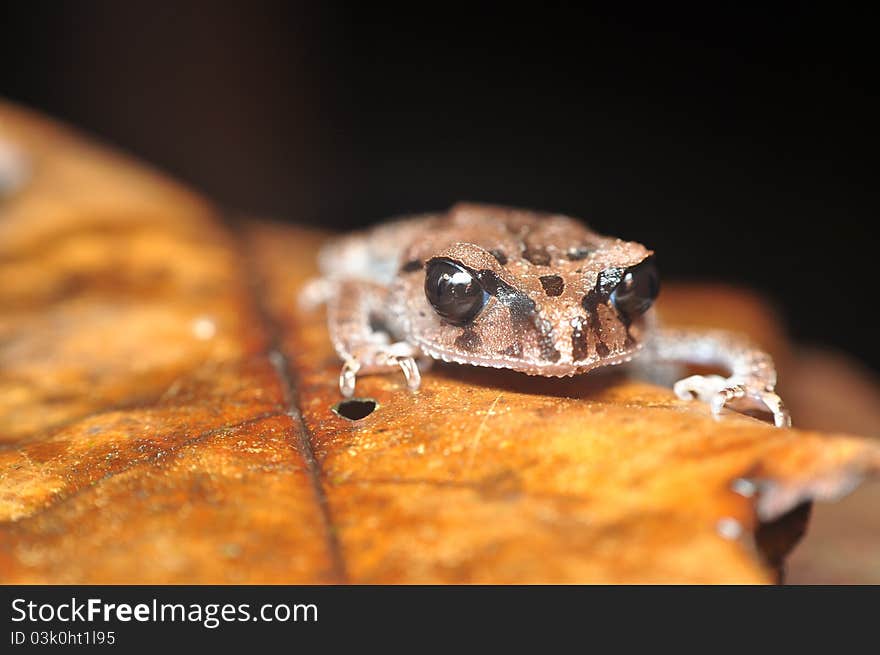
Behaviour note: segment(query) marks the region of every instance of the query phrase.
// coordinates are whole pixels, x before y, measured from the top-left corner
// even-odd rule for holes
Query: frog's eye
[[[439,258],[430,260],[426,266],[425,293],[428,300],[436,312],[442,317],[452,323],[461,325],[470,321],[480,312],[489,297],[473,274],[462,266],[448,259]]]
[[[637,265],[625,270],[622,279],[614,289],[610,297],[615,308],[624,316],[630,319],[643,314],[651,307],[659,292],[659,277],[653,257],[650,257]]]

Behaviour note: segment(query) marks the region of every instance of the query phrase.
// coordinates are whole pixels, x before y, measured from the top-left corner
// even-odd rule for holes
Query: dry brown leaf
[[[837,497],[880,466],[880,448],[858,438],[772,428],[752,418],[730,415],[716,423],[703,405],[678,401],[668,389],[606,375],[559,381],[450,365],[434,367],[418,395],[407,392],[398,376],[362,378],[358,393],[378,400],[379,409],[356,423],[335,415],[337,365],[320,314],[300,313],[293,302],[298,286],[311,274],[320,233],[263,223],[227,229],[209,204],[166,180],[12,106],[0,105],[0,138],[15,145],[28,159],[32,175],[22,188],[0,200],[0,548],[0,581],[54,583],[767,582],[804,525],[804,501]],[[731,289],[705,286],[667,290],[661,306],[669,321],[741,327],[780,355],[784,342],[762,303]],[[741,477],[758,485],[755,497],[736,492],[748,489]]]

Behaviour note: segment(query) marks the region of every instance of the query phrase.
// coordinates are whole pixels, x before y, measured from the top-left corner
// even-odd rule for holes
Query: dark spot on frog
[[[598,291],[599,285],[597,281],[597,287],[592,290],[585,295],[582,301],[582,305],[586,311],[591,329],[596,339],[595,351],[598,356],[603,357],[607,356],[609,352],[607,345],[602,341],[602,330],[601,323],[598,311],[598,305],[607,301],[607,297]]]
[[[546,276],[541,276],[539,280],[544,290],[547,295],[553,297],[561,295],[564,289],[564,281],[559,275],[548,275]]]
[[[527,294],[516,289],[502,280],[493,272],[489,270],[480,270],[477,275],[479,281],[483,289],[489,294],[498,298],[502,303],[510,308],[512,318],[521,320],[535,313],[537,309],[534,301],[529,298]]]
[[[584,323],[587,322],[585,318],[579,316],[571,320],[572,332],[571,338],[572,344],[572,357],[574,361],[579,361],[587,358],[589,353],[588,349],[587,334]]]
[[[489,251],[489,252],[502,266],[507,264],[508,260],[507,256],[503,250],[496,248]]]
[[[605,357],[611,352],[603,339],[602,328],[598,310],[599,304],[607,304],[614,289],[620,282],[624,273],[624,269],[618,268],[610,268],[601,272],[597,280],[595,287],[584,296],[581,303],[587,313],[592,330],[596,337],[596,344],[595,349],[597,356]]]
[[[455,340],[454,345],[462,350],[472,351],[478,348],[483,344],[480,337],[473,328],[467,327],[466,326]]]
[[[407,273],[422,270],[423,266],[423,262],[419,260],[410,260],[401,266],[401,271]]]
[[[536,334],[541,357],[552,362],[558,361],[561,355],[555,347],[552,330],[552,324],[540,316],[538,306],[526,293],[516,289],[499,278],[494,272],[487,270],[482,270],[477,273],[478,279],[484,290],[508,307],[512,322],[513,333],[518,341],[524,341],[524,335],[528,332]]]
[[[567,250],[566,255],[567,258],[572,261],[577,261],[582,260],[586,258],[593,252],[590,248],[583,246],[578,246],[576,247],[572,247]]]
[[[610,268],[601,272],[597,280],[595,287],[586,294],[583,298],[581,304],[588,313],[591,323],[597,330],[599,325],[597,307],[608,302],[611,294],[622,278],[623,273],[623,269],[615,268]]]
[[[539,247],[534,247],[526,246],[523,251],[523,258],[525,259],[534,265],[541,266],[548,266],[551,260],[550,256],[546,249]]]

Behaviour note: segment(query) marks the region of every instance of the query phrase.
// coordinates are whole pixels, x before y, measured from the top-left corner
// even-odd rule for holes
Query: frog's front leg
[[[771,357],[741,337],[726,331],[706,331],[661,329],[654,335],[649,352],[658,359],[678,362],[721,367],[729,371],[729,377],[714,375],[694,375],[678,381],[673,387],[678,398],[687,399],[697,398],[710,404],[713,414],[717,418],[723,408],[730,403],[744,409],[768,410],[772,413],[776,427],[790,427],[791,420],[781,398],[775,393],[776,371]]]
[[[410,389],[417,390],[422,380],[416,358],[420,354],[418,349],[405,341],[393,339],[400,334],[395,330],[394,317],[388,315],[388,289],[374,282],[359,280],[340,280],[333,282],[334,290],[327,296],[327,312],[329,332],[334,348],[344,362],[339,379],[340,392],[346,397],[354,396],[357,375],[401,370]]]

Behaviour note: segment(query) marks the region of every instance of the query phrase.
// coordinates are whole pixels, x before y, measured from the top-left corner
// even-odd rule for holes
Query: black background
[[[874,220],[880,207],[877,185],[878,105],[873,20],[864,10],[809,3],[765,5],[761,8],[625,4],[625,8],[559,9],[547,5],[414,3],[377,8],[368,3],[24,2],[6,6],[0,25],[0,93],[78,125],[189,182],[231,208],[296,221],[342,227],[366,224],[393,214],[442,208],[460,199],[491,201],[564,212],[587,219],[598,230],[641,241],[658,251],[661,268],[667,277],[721,279],[757,287],[779,304],[795,337],[845,348],[880,369],[874,314],[877,271]]]

